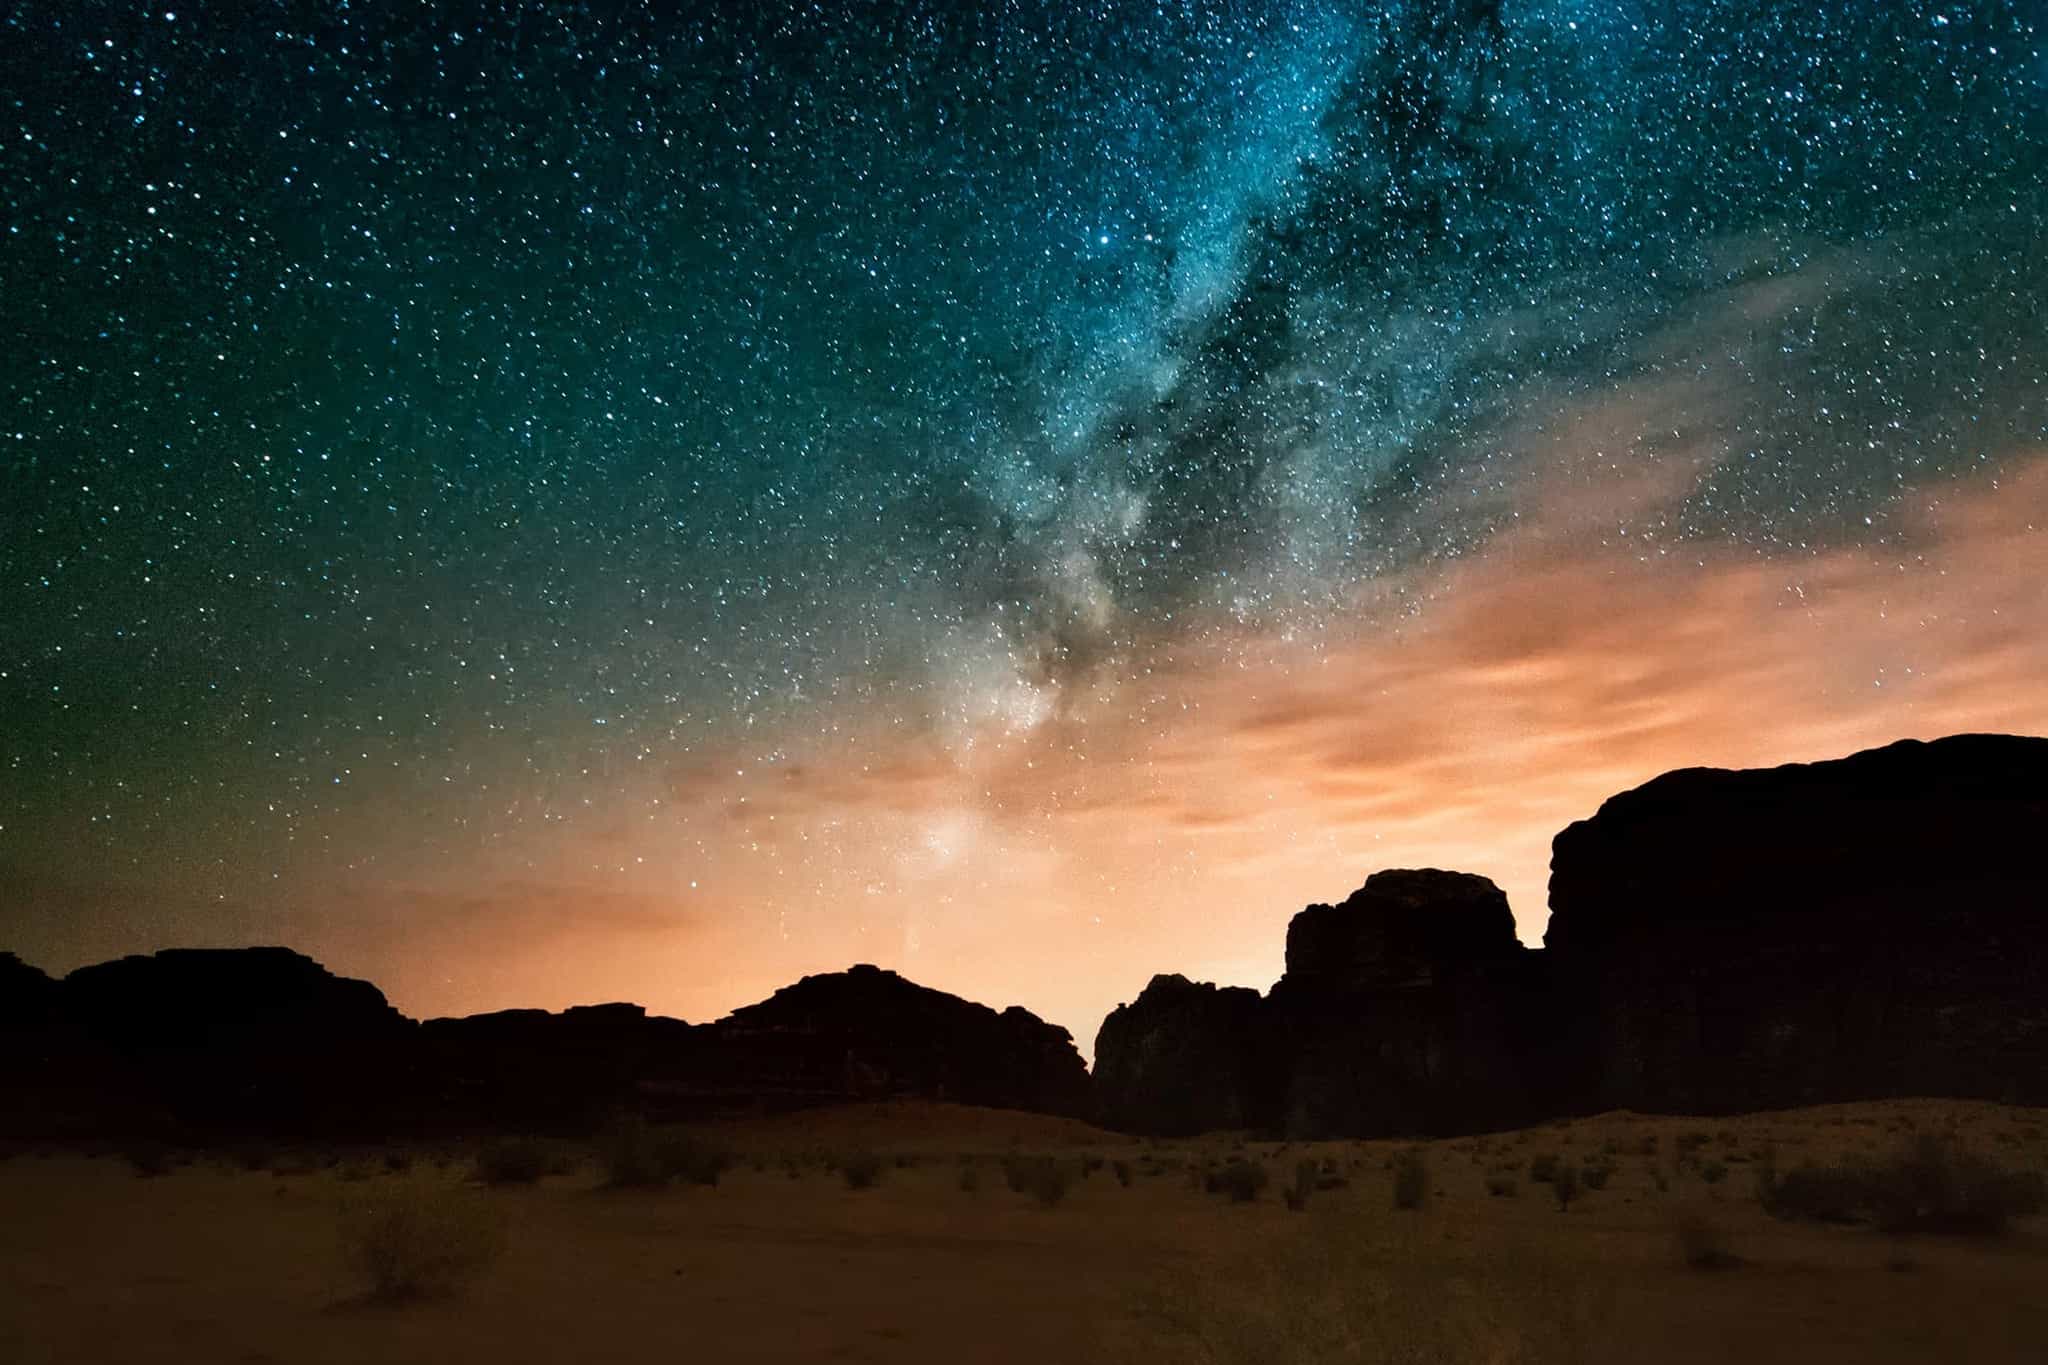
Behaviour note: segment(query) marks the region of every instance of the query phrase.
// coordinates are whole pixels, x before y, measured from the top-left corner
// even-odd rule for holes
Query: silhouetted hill
[[[55,1135],[145,1131],[201,1136],[251,1132],[346,1136],[514,1127],[550,1131],[586,1131],[626,1111],[665,1119],[730,1108],[770,1109],[859,1099],[925,1098],[1078,1116],[1088,1110],[1088,1073],[1068,1033],[1017,1007],[999,1012],[868,966],[808,978],[715,1024],[693,1025],[626,1004],[508,1011],[416,1023],[397,1012],[370,983],[335,976],[309,958],[284,948],[172,950],[83,967],[56,981],[10,954],[0,957],[0,1072],[16,1101],[0,1114],[0,1132]]]
[[[1728,1112],[1826,1101],[1928,1095],[2048,1102],[2048,739],[1966,734],[1932,742],[1906,741],[1834,761],[1751,771],[1684,769],[1613,798],[1555,839],[1547,948],[1531,952],[1514,941],[1506,899],[1485,879],[1433,870],[1379,872],[1341,906],[1309,906],[1289,924],[1286,974],[1264,998],[1236,991],[1225,1011],[1210,988],[1162,977],[1106,1020],[1096,1044],[1097,1102],[1106,1123],[1162,1135],[1225,1122],[1310,1136],[1460,1131],[1603,1107],[1670,1112]]]
[[[1839,760],[1750,771],[1682,769],[1611,799],[1554,840],[1547,947],[1570,997],[1583,1001],[1594,1104],[1653,1110],[1718,1111],[1903,1094],[2048,1100],[2048,739],[1965,734],[1931,742],[1904,741]]]
[[[718,1044],[715,1054],[734,1067],[734,1081],[744,1086],[762,1079],[791,1090],[871,1097],[909,1095],[1072,1116],[1089,1112],[1089,1076],[1069,1033],[1014,1005],[1000,1012],[911,982],[893,972],[863,964],[841,973],[808,976],[757,1004],[738,1009],[709,1027]]]
[[[80,968],[59,980],[0,953],[0,1127],[25,1135],[144,1130],[380,1135],[493,1127],[587,1130],[623,1111],[659,1118],[881,1098],[930,1099],[1098,1118],[1123,1129],[1172,1135],[1243,1126],[1308,1135],[1446,1132],[1501,1126],[1596,1108],[1707,1112],[1910,1095],[2048,1101],[2048,739],[1970,735],[1888,746],[1835,761],[1752,771],[1679,770],[1612,799],[1556,837],[1546,948],[1521,946],[1503,893],[1485,878],[1433,869],[1380,871],[1341,904],[1308,906],[1288,926],[1285,975],[1267,994],[1159,975],[1101,1025],[1092,1082],[1067,1033],[1016,1006],[999,1012],[868,966],[806,978],[709,1025],[651,1016],[629,1003],[413,1022],[376,990],[287,949],[173,950]]]

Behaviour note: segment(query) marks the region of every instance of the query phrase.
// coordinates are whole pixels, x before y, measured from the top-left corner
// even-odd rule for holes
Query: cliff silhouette
[[[868,966],[805,978],[719,1020],[695,1025],[622,1003],[413,1021],[377,991],[285,948],[177,949],[82,967],[59,980],[0,952],[0,1136],[65,1137],[127,1132],[384,1136],[493,1128],[582,1131],[628,1112],[659,1120],[890,1097],[936,1099],[1092,1118],[1117,1129],[1168,1136],[1241,1127],[1308,1137],[1470,1132],[1609,1108],[1701,1114],[1908,1095],[2048,1102],[2048,738],[1962,735],[1897,743],[1834,761],[1743,771],[1687,768],[1618,795],[1555,837],[1545,947],[1522,946],[1505,895],[1483,876],[1432,869],[1383,870],[1339,904],[1307,906],[1287,927],[1285,975],[1266,993],[1160,975],[1101,1024],[1091,1077],[1067,1032],[1016,1006],[999,1012]]]

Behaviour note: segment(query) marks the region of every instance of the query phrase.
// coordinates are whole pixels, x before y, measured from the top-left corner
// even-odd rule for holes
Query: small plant
[[[1934,1134],[1921,1135],[1877,1173],[1878,1194],[1875,1203],[1878,1224],[1883,1231],[1997,1235],[2006,1231],[2010,1218],[2040,1214],[2048,1205],[2048,1183],[2039,1174],[2009,1171]]]
[[[1486,1184],[1487,1193],[1494,1197],[1513,1197],[1517,1194],[1518,1184],[1514,1174],[1507,1172],[1493,1172],[1487,1177]]]
[[[2007,1170],[1936,1135],[1922,1135],[1886,1162],[1848,1162],[1828,1167],[1806,1165],[1781,1174],[1768,1166],[1758,1172],[1757,1195],[1766,1212],[1780,1218],[1833,1222],[1873,1222],[1886,1232],[1996,1235],[2005,1231],[2011,1219],[2048,1210],[2048,1183],[2039,1174]]]
[[[476,1196],[448,1187],[409,1181],[386,1186],[387,1194],[345,1212],[341,1230],[342,1254],[351,1267],[367,1281],[371,1297],[392,1302],[448,1292],[503,1253],[506,1238],[499,1213]]]
[[[1587,1162],[1581,1169],[1581,1181],[1585,1188],[1594,1191],[1604,1190],[1615,1169],[1613,1162],[1604,1159]]]
[[[124,1145],[121,1151],[124,1159],[137,1177],[154,1178],[168,1174],[173,1166],[172,1155],[167,1145],[152,1139],[137,1139]]]
[[[480,1182],[490,1186],[533,1184],[552,1171],[557,1164],[555,1155],[545,1143],[531,1137],[507,1137],[486,1142],[478,1149],[475,1159],[475,1176]]]
[[[1134,1171],[1130,1161],[1118,1159],[1110,1162],[1110,1168],[1119,1186],[1128,1189],[1134,1182]]]
[[[1310,1197],[1318,1187],[1321,1173],[1318,1165],[1313,1159],[1304,1159],[1296,1164],[1292,1184],[1282,1191],[1286,1206],[1290,1211],[1304,1212]]]
[[[839,1162],[839,1171],[847,1188],[851,1190],[867,1190],[881,1182],[886,1166],[881,1157],[873,1152],[857,1152],[842,1157]]]
[[[1576,1167],[1560,1163],[1554,1170],[1550,1181],[1560,1212],[1568,1211],[1570,1205],[1579,1194],[1579,1173]]]
[[[660,1168],[667,1177],[687,1184],[708,1187],[716,1186],[734,1161],[730,1153],[685,1134],[672,1134],[656,1145],[656,1158]]]
[[[1674,1225],[1674,1233],[1683,1263],[1689,1268],[1698,1271],[1718,1271],[1737,1268],[1743,1261],[1730,1250],[1722,1230],[1702,1212],[1693,1209],[1680,1215]]]
[[[1253,1202],[1269,1182],[1269,1175],[1262,1165],[1237,1157],[1220,1167],[1207,1173],[1203,1184],[1207,1192],[1224,1194],[1233,1202]]]
[[[645,1124],[637,1118],[626,1118],[607,1130],[599,1142],[597,1155],[605,1174],[606,1186],[616,1189],[654,1188],[665,1184],[668,1176],[659,1156],[653,1136]]]
[[[958,1188],[963,1193],[975,1193],[980,1189],[981,1175],[979,1167],[972,1164],[962,1164],[958,1170]]]
[[[1429,1178],[1424,1155],[1420,1149],[1410,1149],[1400,1155],[1395,1164],[1393,1188],[1393,1202],[1396,1209],[1411,1210],[1422,1208],[1428,1194]]]
[[[1528,1167],[1529,1178],[1532,1183],[1553,1183],[1561,1165],[1561,1159],[1556,1153],[1543,1153],[1532,1158]]]
[[[1025,1189],[1041,1206],[1051,1208],[1062,1201],[1073,1182],[1074,1172],[1071,1167],[1047,1155],[1033,1159],[1027,1163]]]
[[[384,1153],[383,1162],[386,1172],[392,1174],[402,1174],[410,1171],[414,1163],[414,1158],[411,1152],[401,1149],[393,1149]]]
[[[236,1145],[225,1154],[230,1165],[246,1172],[259,1172],[271,1170],[278,1160],[278,1152],[268,1144],[255,1141],[250,1141]]]
[[[1728,1173],[1728,1166],[1720,1160],[1710,1160],[1700,1165],[1699,1174],[1702,1181],[1710,1185],[1715,1185],[1722,1181]]]

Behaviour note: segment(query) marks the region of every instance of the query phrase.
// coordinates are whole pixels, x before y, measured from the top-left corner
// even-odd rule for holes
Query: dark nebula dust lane
[[[628,5],[273,6],[37,2],[0,19],[0,938],[50,967],[176,943],[288,941],[385,985],[413,1013],[628,996],[697,1018],[855,958],[1050,1016],[1081,1035],[1157,968],[1264,985],[1278,969],[1271,923],[1384,867],[1429,860],[1494,876],[1537,934],[1548,837],[1610,792],[1672,765],[1810,758],[1911,733],[2048,729],[2044,341],[2048,41],[2033,3],[1528,3],[695,6],[682,18]]]

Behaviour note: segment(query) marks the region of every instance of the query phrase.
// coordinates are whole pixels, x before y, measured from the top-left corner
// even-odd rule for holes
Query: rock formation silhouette
[[[1307,906],[1287,926],[1286,972],[1268,993],[1159,976],[1102,1023],[1092,1079],[1066,1032],[1017,1007],[997,1012],[867,965],[804,979],[713,1023],[693,1025],[622,1003],[414,1022],[375,989],[283,948],[172,950],[83,967],[59,980],[0,952],[0,1136],[73,1136],[141,1131],[383,1136],[492,1127],[582,1132],[628,1112],[655,1119],[871,1098],[916,1097],[1084,1116],[1130,1131],[1173,1136],[1236,1127],[1315,1137],[1468,1132],[1605,1108],[1700,1114],[1912,1094],[2048,1104],[2048,738],[1967,735],[1898,743],[1833,761],[1749,771],[1682,769],[1615,797],[1555,837],[1545,948],[1520,945],[1505,896],[1485,877],[1433,869],[1380,871],[1341,904]]]
[[[1700,1114],[1913,1094],[2048,1103],[2048,739],[1966,734],[1929,742],[1905,741],[1833,761],[1749,771],[1682,769],[1615,797],[1555,838],[1546,948],[1532,951],[1516,943],[1505,897],[1486,879],[1432,870],[1379,872],[1340,906],[1309,906],[1288,927],[1286,973],[1265,997],[1235,991],[1225,1021],[1206,986],[1160,977],[1106,1020],[1096,1045],[1097,1104],[1105,1121],[1136,1132],[1179,1133],[1199,1126],[1242,1126],[1312,1136],[1462,1132],[1605,1108]]]

